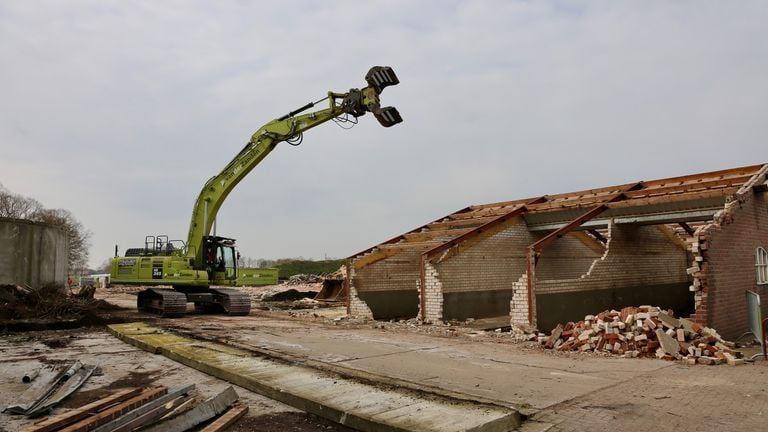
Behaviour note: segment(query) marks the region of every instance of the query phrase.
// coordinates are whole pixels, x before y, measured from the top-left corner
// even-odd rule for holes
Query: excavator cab
[[[218,285],[232,285],[237,278],[237,255],[234,239],[215,236],[206,236],[204,239],[204,262],[210,283]]]

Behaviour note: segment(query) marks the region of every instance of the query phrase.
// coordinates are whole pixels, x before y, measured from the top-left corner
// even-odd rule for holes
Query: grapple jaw
[[[385,88],[392,85],[396,85],[400,82],[392,68],[388,66],[373,66],[368,72],[365,77],[365,79],[369,86],[374,88],[379,95],[383,90]]]
[[[397,124],[402,122],[403,120],[396,107],[391,107],[380,108],[377,110],[372,111],[374,115],[381,125],[385,127],[390,127]]]
[[[381,108],[380,103],[380,93],[387,87],[398,84],[400,82],[392,68],[388,66],[373,66],[365,76],[368,86],[360,90],[356,89],[351,89],[345,98],[343,104],[345,111],[357,117],[364,115],[367,112],[371,112],[383,127],[390,127],[404,121],[396,108],[390,106]]]

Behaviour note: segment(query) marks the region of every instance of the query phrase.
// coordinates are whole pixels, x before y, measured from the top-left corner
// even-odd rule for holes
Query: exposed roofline
[[[592,209],[585,213],[595,212],[592,217],[607,210],[613,213],[621,208],[621,216],[610,216],[626,219],[627,223],[644,220],[648,223],[666,223],[664,217],[640,211],[636,213],[629,210],[633,208],[647,208],[651,206],[680,206],[676,203],[704,200],[726,201],[739,190],[747,186],[757,188],[762,187],[757,177],[766,173],[768,166],[761,164],[697,174],[680,176],[642,182],[642,189],[635,183],[605,187],[533,198],[469,206],[353,255],[348,259],[358,263],[355,267],[359,268],[406,250],[422,250],[424,259],[431,259],[459,245],[484,234],[492,233],[523,214],[526,219],[539,215],[579,209]],[[696,209],[689,211],[675,212],[670,222],[687,222],[686,217],[690,215],[697,221],[708,216],[702,213],[706,209]],[[544,222],[541,226],[563,229],[563,222]]]

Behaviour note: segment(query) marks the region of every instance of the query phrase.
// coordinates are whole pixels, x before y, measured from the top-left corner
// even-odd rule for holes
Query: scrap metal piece
[[[175,387],[168,390],[168,393],[129,412],[95,429],[93,432],[107,432],[119,430],[128,424],[150,412],[182,396],[191,392],[195,387],[194,383]],[[167,410],[169,411],[179,405],[174,405]]]
[[[29,383],[33,380],[38,376],[40,372],[40,368],[37,368],[25,374],[22,378],[22,382],[25,383]]]
[[[182,395],[166,403],[161,405],[126,424],[110,432],[129,432],[148,425],[154,424],[174,410],[179,407],[194,399],[194,397],[190,395]]]
[[[16,404],[7,406],[4,411],[16,414],[26,414],[27,410],[48,395],[51,389],[57,382],[64,368],[62,365],[52,365],[40,369],[39,378],[19,396]]]
[[[206,400],[192,409],[184,413],[152,426],[143,430],[145,432],[182,432],[200,424],[217,416],[225,411],[238,400],[238,396],[233,387],[230,386],[222,392],[217,395]]]
[[[83,366],[78,360],[72,367],[63,374],[56,388],[52,391],[43,399],[28,409],[26,415],[31,417],[34,416],[39,416],[49,411],[59,403],[74,392],[83,385],[88,378],[93,374],[96,366]]]

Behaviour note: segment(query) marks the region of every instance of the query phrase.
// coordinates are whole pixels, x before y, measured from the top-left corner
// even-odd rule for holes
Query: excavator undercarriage
[[[247,294],[231,288],[210,288],[203,290],[198,289],[194,292],[185,292],[183,288],[148,288],[138,293],[137,306],[140,311],[156,314],[170,318],[183,316],[186,312],[188,303],[194,303],[195,312],[202,313],[224,313],[229,315],[238,316],[248,315],[251,307],[250,298]]]

